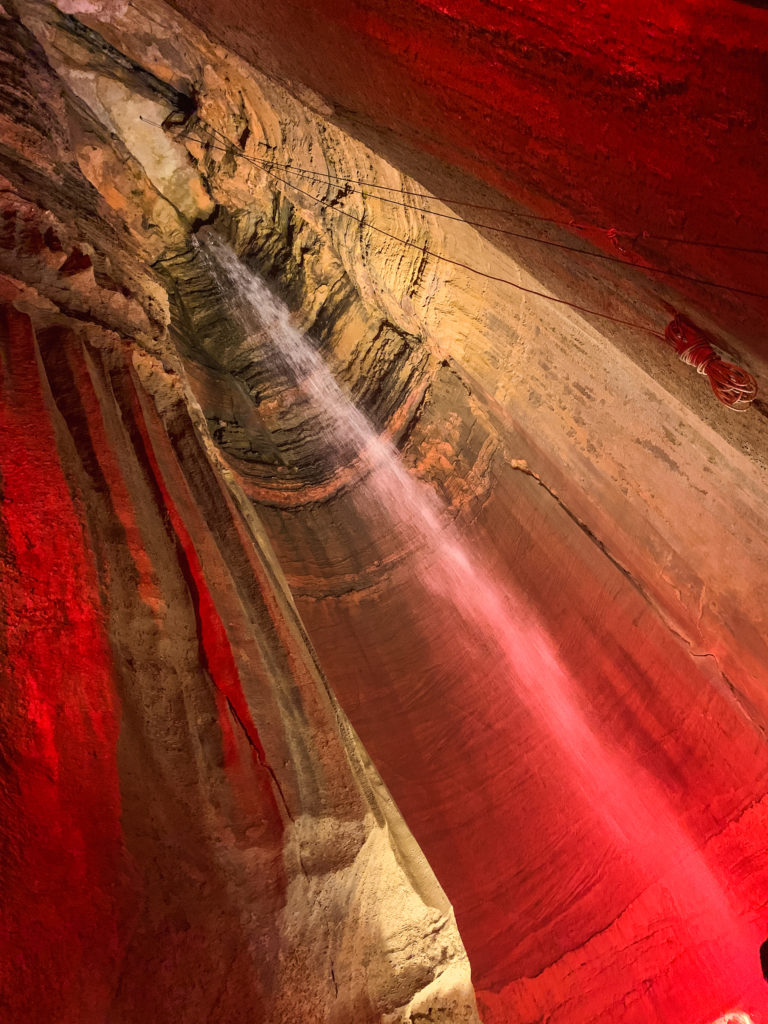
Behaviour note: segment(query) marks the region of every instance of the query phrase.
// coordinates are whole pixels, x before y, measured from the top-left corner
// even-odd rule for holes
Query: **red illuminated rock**
[[[333,117],[426,175],[428,164],[414,154],[429,154],[500,189],[531,212],[586,226],[581,233],[605,251],[762,294],[762,300],[657,276],[663,286],[669,279],[693,305],[718,316],[721,324],[764,356],[763,321],[766,314],[765,259],[729,246],[766,250],[768,219],[765,180],[768,146],[764,130],[768,13],[760,6],[732,0],[689,0],[669,6],[664,0],[552,4],[546,0],[523,4],[490,4],[475,0],[394,0],[355,0],[341,4],[320,0],[273,3],[249,0],[247,10],[236,0],[216,0],[214,9],[199,0],[172,0],[174,6],[258,66],[314,91],[306,94],[311,104],[323,101]],[[670,244],[669,237],[720,242],[725,249]],[[447,193],[466,200],[460,180],[440,181]],[[592,227],[624,231],[617,249],[606,234]],[[528,247],[524,258],[535,258],[535,248]]]
[[[152,283],[136,243],[62,148],[56,166],[43,161],[27,136],[2,164],[15,185],[3,190],[0,291],[0,476],[2,480],[2,542],[3,902],[0,1004],[13,1021],[218,1021],[255,1020],[402,1021],[421,1013],[443,1021],[477,1020],[468,966],[447,901],[325,683],[259,521],[229,486],[173,365],[157,283]],[[3,65],[26,100],[41,150],[55,127],[45,104],[68,103],[35,42],[21,25],[4,17],[4,40],[13,59]]]
[[[5,805],[11,952],[1,996],[16,1020],[355,1021],[473,1020],[465,946],[484,1024],[711,1024],[731,1011],[766,1017],[758,948],[766,935],[768,815],[765,424],[759,408],[735,417],[655,338],[547,301],[539,291],[660,330],[677,304],[723,327],[734,354],[761,375],[753,331],[759,304],[472,227],[431,192],[508,209],[508,196],[527,210],[660,233],[682,230],[763,244],[756,80],[764,13],[736,4],[675,8],[504,11],[480,6],[252,5],[247,26],[223,3],[199,31],[165,6],[60,1],[60,9],[21,0],[5,18],[1,237],[3,534]],[[421,526],[408,490],[377,490],[374,447],[341,430],[312,390],[282,373],[268,336],[244,329],[189,237],[205,221],[267,278],[380,435],[393,439],[410,474],[440,498],[446,533]],[[406,190],[414,209],[259,167],[265,151],[277,163]],[[697,248],[679,262],[695,275],[728,275],[751,291],[759,275],[752,257]],[[667,246],[638,240],[630,249],[676,265]],[[282,84],[221,48],[210,32],[281,77]],[[573,234],[553,226],[546,238],[572,246]]]

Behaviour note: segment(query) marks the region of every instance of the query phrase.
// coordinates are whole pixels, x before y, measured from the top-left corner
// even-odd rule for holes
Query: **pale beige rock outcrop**
[[[303,636],[289,590],[258,519],[211,442],[206,425],[168,337],[165,293],[149,275],[142,280],[129,255],[108,257],[78,237],[76,228],[14,196],[8,181],[3,209],[13,212],[17,236],[6,238],[2,253],[2,296],[30,315],[37,329],[68,328],[87,342],[86,353],[100,352],[105,365],[119,365],[126,348],[143,391],[163,422],[172,424],[190,414],[199,431],[198,439],[249,527],[256,559],[265,561],[274,592],[266,598],[279,608],[303,694],[304,708],[300,717],[287,690],[288,679],[274,677],[276,707],[283,708],[284,722],[259,721],[264,696],[245,670],[268,656],[270,641],[237,622],[236,605],[228,611],[228,624],[240,637],[238,654],[245,692],[253,697],[252,712],[271,764],[286,816],[282,868],[287,882],[286,901],[276,922],[254,920],[253,881],[266,870],[258,819],[242,837],[224,826],[214,801],[205,807],[202,826],[220,848],[218,863],[256,957],[265,927],[273,929],[278,961],[262,969],[273,974],[273,990],[266,996],[272,1023],[375,1021],[403,1024],[422,1014],[435,1021],[478,1021],[468,964],[451,907],[341,711],[328,693]],[[205,180],[192,166],[183,147],[139,118],[162,119],[169,110],[94,69],[93,52],[56,27],[57,12],[43,4],[24,5],[22,15],[46,46],[52,63],[85,107],[70,115],[80,166],[113,215],[124,220],[145,260],[162,258],[185,241],[191,220],[208,218],[215,208]],[[148,583],[159,570],[144,558],[145,581],[139,594],[170,642],[184,643],[177,635],[179,612]],[[229,574],[201,533],[195,542],[210,551],[204,571],[215,594]],[[115,620],[116,643],[125,648],[141,643],[141,624]],[[119,291],[123,269],[142,282],[135,295]],[[66,276],[60,271],[74,251],[84,268]],[[29,241],[47,231],[50,245],[35,251]],[[100,376],[92,355],[85,354],[95,382]],[[138,27],[145,15],[127,11]],[[162,741],[154,755],[160,762],[165,755]],[[172,31],[174,18],[159,8]],[[200,762],[194,770],[205,775],[209,766]],[[146,679],[150,689],[165,682]],[[106,409],[112,397],[99,394]],[[117,282],[105,283],[108,270]],[[150,747],[159,740],[147,735]]]
[[[308,677],[323,716],[304,724],[276,681],[274,689],[283,718],[267,724],[266,753],[287,793],[284,847],[287,898],[275,926],[278,948],[271,1024],[452,1022],[477,1021],[468,962],[449,902],[320,674],[300,617],[311,619],[334,667],[361,655],[353,643],[332,660],[347,638],[333,616],[337,603],[352,620],[365,598],[409,585],[396,575],[411,554],[390,544],[383,519],[364,537],[350,511],[364,464],[343,465],[329,480],[298,480],[293,491],[248,453],[269,439],[271,418],[296,409],[278,396],[259,410],[232,366],[258,360],[258,340],[228,334],[225,305],[198,288],[189,237],[192,226],[208,220],[279,285],[301,327],[316,335],[345,388],[362,391],[371,379],[381,382],[377,426],[400,442],[408,466],[442,495],[452,516],[510,589],[525,587],[533,614],[581,679],[593,675],[581,627],[598,600],[609,609],[590,622],[616,662],[644,647],[630,630],[649,621],[664,640],[652,669],[661,677],[669,650],[762,729],[766,711],[768,552],[765,425],[755,414],[735,422],[714,405],[703,383],[654,342],[590,322],[578,313],[433,257],[434,253],[538,291],[548,258],[455,219],[457,212],[339,127],[318,97],[272,80],[214,43],[164,5],[63,0],[53,5],[17,0],[19,12],[68,90],[68,132],[79,167],[137,250],[122,266],[115,246],[113,276],[136,284],[130,297],[104,290],[88,272],[62,285],[59,258],[8,260],[0,268],[26,292],[16,301],[41,324],[68,323],[106,347],[132,346],[132,365],[166,427],[181,410],[192,418],[198,443],[247,529]],[[599,275],[581,265],[572,273],[588,294],[663,328],[662,316],[633,272]],[[669,707],[694,731],[709,702],[677,708],[674,694],[637,696],[662,723]],[[343,188],[328,175],[414,192],[412,210]],[[272,173],[210,139],[210,128],[244,148],[247,157],[317,172],[319,179]],[[128,68],[60,22],[60,11],[74,16],[133,63]],[[196,99],[196,114],[176,129],[155,127],[173,111],[173,98],[158,85]],[[211,539],[205,570],[228,602],[229,572]],[[241,665],[257,665],[257,648],[245,617],[236,618]],[[661,723],[659,744],[686,768],[686,745]],[[255,841],[232,854],[238,871],[262,869]],[[441,806],[423,829],[440,835],[453,808]],[[248,929],[248,883],[231,883]],[[79,241],[71,225],[55,223],[67,251]],[[269,718],[254,686],[250,696],[255,723]],[[359,692],[377,666],[355,662]],[[406,794],[413,781],[386,764]],[[577,999],[580,974],[574,969],[568,996]],[[546,990],[545,964],[531,973]],[[545,562],[549,538],[564,539]],[[566,618],[578,598],[589,609]],[[610,956],[615,934],[600,933]],[[609,579],[610,594],[589,590]],[[142,260],[157,276],[134,270]],[[408,678],[408,651],[398,668]]]

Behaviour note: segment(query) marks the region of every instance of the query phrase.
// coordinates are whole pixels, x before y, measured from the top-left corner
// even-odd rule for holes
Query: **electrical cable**
[[[768,300],[768,294],[761,293],[692,276],[679,271],[663,269],[653,265],[598,252],[592,252],[564,243],[528,235],[509,229],[467,219],[432,209],[428,209],[387,197],[374,195],[351,187],[347,181],[347,193],[356,194],[403,208],[431,215],[439,218],[463,223],[471,227],[483,229],[537,244],[548,246],[590,258],[628,266],[641,270],[743,295]],[[313,173],[288,168],[288,172],[312,179],[318,183],[323,180]],[[256,164],[264,169],[275,166],[265,161]],[[609,231],[609,237],[625,237]],[[259,158],[251,158],[256,162]]]
[[[483,229],[535,244],[548,246],[589,258],[631,267],[660,275],[674,278],[744,296],[768,300],[768,293],[761,293],[686,274],[680,271],[664,269],[653,265],[598,252],[591,252],[569,244],[532,236],[506,228],[466,219],[456,215],[418,206],[388,197],[373,195],[351,186],[357,179],[346,179],[333,176],[346,185],[348,193],[356,194],[402,208],[431,215],[443,219],[466,224],[471,227]],[[281,168],[287,173],[320,182],[326,175],[322,172],[309,171],[286,164],[279,164],[246,154],[242,148],[231,142],[216,129],[209,126],[204,129],[220,140],[221,145],[210,147],[217,149],[235,150],[242,158],[263,170]],[[606,233],[615,244],[616,238],[625,236],[610,228]],[[403,195],[418,195],[407,190],[398,190],[387,187],[387,191],[398,192]],[[192,136],[182,134],[175,137],[199,141]],[[618,251],[625,251],[617,244]],[[562,223],[552,221],[546,223]]]
[[[741,367],[726,361],[716,354],[706,334],[683,315],[677,314],[673,320],[666,328],[665,335],[667,342],[674,347],[683,362],[696,368],[698,373],[708,377],[713,391],[719,401],[736,411],[743,411],[755,400],[757,393],[757,384],[753,376]]]
[[[260,168],[272,178],[322,206],[390,239],[401,245],[414,249],[426,256],[431,256],[436,260],[462,269],[495,282],[507,285],[515,289],[574,309],[598,317],[651,334],[664,340],[664,335],[642,324],[616,317],[522,285],[509,279],[486,272],[454,259],[435,252],[408,239],[404,239],[345,210],[302,189],[292,182],[277,175],[265,168]],[[246,155],[245,160],[253,159]]]
[[[654,240],[674,244],[734,251],[752,255],[768,256],[768,249],[697,239],[690,239],[678,236],[656,235],[645,231],[633,232],[580,223],[574,220],[564,220],[500,209],[494,205],[475,203],[460,199],[434,195],[432,199],[451,206],[459,206],[491,212],[515,219],[530,220],[586,231],[594,231],[605,234],[612,238],[625,238],[631,240]],[[352,184],[405,195],[423,198],[423,192],[386,186],[364,179],[350,178],[325,172],[264,160],[275,168],[326,178],[348,184]],[[243,147],[237,147],[227,139],[227,146],[235,148],[244,155]],[[256,144],[268,149],[273,148],[266,143],[257,140]],[[424,211],[440,216],[436,211]],[[495,230],[491,225],[482,225]]]
[[[715,353],[706,335],[681,314],[677,314],[663,334],[646,325],[614,316],[525,286],[506,278],[488,273],[470,265],[435,252],[408,239],[404,239],[303,189],[264,166],[264,161],[247,155],[214,128],[208,127],[209,133],[222,140],[224,145],[215,146],[208,142],[209,147],[227,152],[234,150],[275,180],[326,209],[343,216],[406,247],[414,249],[427,256],[495,282],[507,285],[514,289],[575,310],[593,316],[637,330],[663,340],[673,347],[682,361],[695,367],[699,373],[708,376],[714,394],[721,403],[736,411],[744,411],[757,396],[757,384],[751,374],[734,364],[725,361]],[[177,138],[187,138],[200,144],[200,140],[188,135],[178,135]],[[142,121],[163,128],[140,115]]]

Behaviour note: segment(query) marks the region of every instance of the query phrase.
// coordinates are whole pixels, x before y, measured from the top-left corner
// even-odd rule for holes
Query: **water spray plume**
[[[289,309],[208,230],[200,244],[204,258],[234,318],[252,344],[258,344],[280,386],[301,397],[312,411],[313,429],[332,466],[349,459],[358,467],[358,486],[352,491],[362,519],[386,516],[388,528],[413,556],[419,580],[436,602],[448,602],[458,614],[468,645],[492,650],[498,678],[487,680],[487,700],[520,703],[559,744],[559,756],[611,845],[645,887],[660,885],[690,948],[699,950],[714,944],[725,975],[732,986],[726,1004],[739,994],[756,991],[759,938],[731,904],[726,886],[687,831],[657,780],[606,736],[592,716],[587,695],[564,668],[548,635],[525,605],[524,596],[501,588],[455,527],[449,511],[429,487],[408,473],[394,445],[378,432],[342,390],[309,340],[293,326]],[[757,1024],[747,1016],[729,1015],[715,1024]]]

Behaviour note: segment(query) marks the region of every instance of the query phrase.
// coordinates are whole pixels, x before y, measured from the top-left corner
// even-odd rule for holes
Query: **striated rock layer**
[[[660,329],[681,292],[632,270],[470,226],[426,189],[512,210],[499,194],[391,138],[413,178],[344,131],[307,87],[256,71],[161,4],[16,2],[3,19],[0,280],[3,356],[4,741],[8,955],[2,998],[16,1020],[386,1021],[475,1019],[464,941],[484,1022],[710,1024],[732,1009],[765,1019],[758,950],[768,924],[766,691],[766,425],[758,408],[738,418],[715,405],[705,384],[655,340],[474,273],[468,267]],[[320,373],[286,373],[276,331],[243,310],[248,276],[223,286],[193,237],[222,236],[284,301],[342,387],[374,424],[371,436],[331,413]],[[711,309],[733,353],[760,376],[763,364],[731,305]],[[376,435],[393,442],[416,484],[376,464]],[[343,183],[354,178],[409,192],[414,202],[394,206]],[[251,26],[237,45],[283,73],[296,52],[257,51]],[[431,92],[413,82],[414,111],[424,120]],[[321,33],[313,62],[334,52]],[[326,177],[292,177],[289,164]],[[572,243],[556,226],[549,240]]]
[[[198,410],[189,400],[167,341],[164,297],[143,266],[150,256],[81,173],[67,128],[73,105],[26,28],[5,18],[7,93],[25,106],[25,122],[5,134],[4,169],[16,179],[3,192],[2,367],[4,825],[2,1010],[14,1021],[95,1021],[378,1020],[477,1020],[467,962],[448,903],[326,684],[261,524],[217,460]],[[49,170],[43,150],[51,133],[57,150]]]
[[[173,0],[171,4],[256,65],[316,93],[334,119],[374,142],[376,148],[412,165],[422,180],[430,178],[429,153],[495,187],[534,213],[557,218],[610,255],[654,263],[659,268],[742,288],[738,296],[678,278],[673,282],[690,302],[715,315],[721,324],[764,355],[765,263],[753,251],[765,249],[768,220],[765,180],[768,145],[765,120],[768,17],[763,0],[683,0],[673,5],[657,0],[566,2],[489,3],[478,0],[353,0],[342,4],[321,0],[248,0],[247,8],[236,0]],[[723,243],[715,247],[675,243],[680,238]],[[523,247],[524,259],[535,259],[536,246]],[[622,233],[616,246],[606,232],[612,228]],[[454,187],[446,194],[471,199]]]

